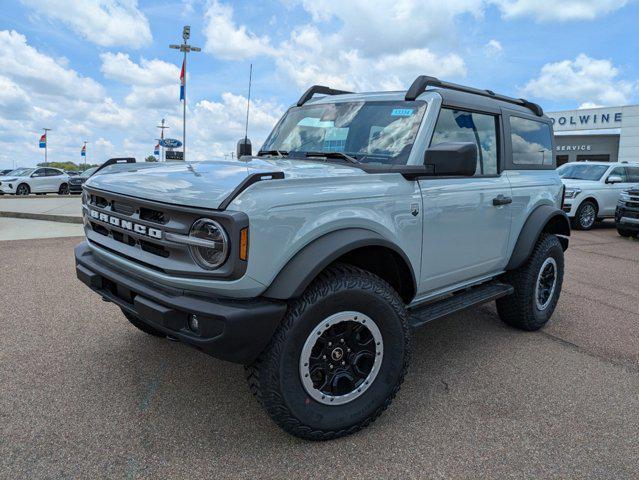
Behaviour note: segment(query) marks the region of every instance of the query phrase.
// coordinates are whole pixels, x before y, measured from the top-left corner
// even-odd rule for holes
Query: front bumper
[[[573,198],[569,199],[565,198],[563,203],[562,210],[570,217],[574,217],[576,209],[573,209],[573,202],[576,200]]]
[[[639,231],[639,208],[623,207],[617,206],[615,213],[615,221],[618,226],[624,229],[632,231]]]
[[[87,243],[83,242],[75,248],[76,272],[78,278],[107,301],[111,301],[149,325],[216,358],[242,364],[250,364],[267,345],[286,311],[286,303],[257,298],[249,300],[238,300],[197,296],[182,290],[161,288],[124,274],[97,259]],[[199,324],[198,332],[193,332],[187,324],[191,315],[197,315]]]
[[[81,184],[76,184],[68,183],[69,191],[72,193],[82,193],[83,187],[83,185]]]
[[[4,194],[15,194],[16,186],[17,182],[13,182],[9,183],[2,182],[0,186],[0,191]]]

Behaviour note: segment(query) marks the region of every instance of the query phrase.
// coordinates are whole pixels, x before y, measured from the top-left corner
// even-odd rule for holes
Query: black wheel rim
[[[557,265],[555,260],[551,256],[545,260],[540,269],[537,280],[535,291],[535,299],[538,310],[545,310],[550,305],[556,288],[557,280]]]
[[[379,371],[382,359],[383,345],[380,331],[374,322],[367,316],[357,312],[340,312],[324,320],[308,337],[300,357],[300,375],[305,388],[312,397],[321,403],[336,405],[349,402],[360,396],[371,384]]]

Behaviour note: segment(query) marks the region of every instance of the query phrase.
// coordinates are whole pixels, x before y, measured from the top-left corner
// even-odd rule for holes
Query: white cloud
[[[172,82],[176,85],[179,80],[180,68],[173,64],[158,59],[148,60],[142,58],[139,64],[132,61],[128,54],[122,53],[113,54],[109,52],[99,55],[102,61],[101,70],[105,77],[125,84],[141,86],[150,86],[161,85]]]
[[[233,20],[233,10],[231,6],[222,4],[216,0],[212,1],[205,13],[205,28],[204,32],[206,39],[204,50],[222,59],[235,60],[250,58],[262,55],[271,55],[276,52],[270,45],[268,36],[260,37],[248,31],[245,26],[236,26]]]
[[[461,15],[471,15],[479,19],[483,14],[485,1],[481,0],[449,0],[444,2],[440,0],[380,0],[373,2],[369,0],[351,0],[347,2],[337,2],[333,0],[300,0],[301,6],[310,13],[315,23],[326,22],[329,28],[334,29],[335,19],[340,26],[338,33],[345,45],[355,48],[365,57],[394,53],[409,49],[422,48],[433,41],[455,39],[454,21]]]
[[[228,93],[223,93],[220,102],[205,100],[200,101],[195,105],[190,122],[198,128],[189,127],[194,136],[191,142],[192,158],[202,160],[216,156],[222,156],[230,151],[235,151],[228,146],[233,146],[244,134],[247,99],[243,96]],[[270,102],[256,101],[251,100],[251,111],[249,127],[249,136],[252,140],[254,151],[259,148],[272,128],[283,112],[283,107]]]
[[[152,38],[148,20],[138,8],[137,0],[20,0],[23,4],[33,9],[37,15],[66,24],[75,32],[91,42],[104,47],[125,46],[132,48],[137,48],[150,45]]]
[[[621,8],[628,4],[628,0],[511,0],[490,0],[494,3],[501,9],[503,17],[507,19],[526,17],[532,17],[541,22],[552,21],[592,20]]]
[[[554,100],[573,100],[580,103],[591,102],[601,105],[622,105],[628,103],[636,88],[636,84],[618,79],[619,71],[610,60],[594,59],[584,54],[580,54],[575,60],[566,60],[554,63],[545,64],[542,68],[539,76],[526,84],[523,91],[536,97]]]
[[[501,43],[498,40],[492,39],[484,45],[484,52],[487,57],[496,57],[502,54],[503,50]]]
[[[581,104],[580,104],[578,108],[579,109],[590,109],[603,107],[604,106],[593,102],[585,102]]]
[[[19,85],[27,91],[68,98],[92,102],[101,100],[105,94],[103,87],[93,79],[81,76],[73,70],[63,67],[50,57],[42,54],[27,44],[26,37],[14,31],[0,31],[0,70],[5,76],[9,76]]]

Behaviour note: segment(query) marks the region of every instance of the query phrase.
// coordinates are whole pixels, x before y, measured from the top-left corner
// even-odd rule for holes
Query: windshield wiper
[[[305,157],[316,157],[335,158],[339,158],[347,160],[351,163],[358,164],[360,163],[356,158],[342,152],[335,151],[331,152],[305,152]]]
[[[283,156],[288,156],[288,152],[286,151],[272,150],[268,150],[264,151],[258,151],[257,156],[269,155],[271,156],[275,155],[281,158],[285,157]]]

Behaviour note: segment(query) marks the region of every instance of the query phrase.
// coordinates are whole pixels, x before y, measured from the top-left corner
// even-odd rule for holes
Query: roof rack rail
[[[333,89],[325,86],[318,85],[314,85],[307,90],[300,98],[297,103],[298,107],[303,105],[309,100],[317,93],[321,94],[330,95],[334,95],[349,94],[354,92]]]
[[[422,75],[417,77],[411,85],[406,94],[405,100],[410,101],[414,100],[430,86],[474,94],[522,106],[532,111],[536,116],[544,116],[543,109],[539,105],[528,101],[524,99],[519,99],[497,94],[490,90],[483,90],[471,87],[468,87],[453,83],[442,81],[434,77]]]
[[[129,163],[136,163],[136,159],[133,157],[123,157],[119,158],[113,158],[109,159],[102,164],[97,169],[92,175],[94,175],[99,171],[109,166],[114,164]]]

